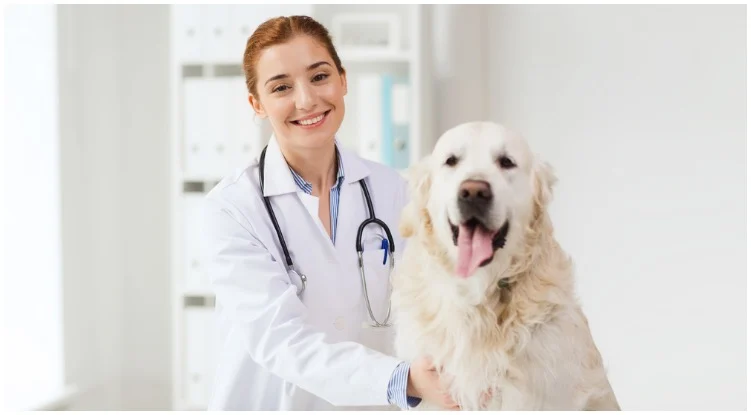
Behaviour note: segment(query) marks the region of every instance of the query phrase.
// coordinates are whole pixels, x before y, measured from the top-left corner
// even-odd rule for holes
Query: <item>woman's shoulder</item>
[[[398,170],[382,163],[370,160],[357,156],[366,167],[368,171],[368,179],[369,185],[373,188],[376,193],[383,194],[383,192],[393,195],[392,199],[396,207],[404,204],[407,196],[408,181],[406,177]]]
[[[400,171],[387,165],[367,159],[361,159],[363,160],[374,179],[389,183],[405,183],[406,181],[405,177],[400,172]]]
[[[342,154],[344,158],[362,165],[367,171],[371,182],[381,182],[391,184],[404,182],[405,180],[399,171],[385,164],[368,159],[363,157],[354,150],[344,147],[339,147],[339,150]],[[347,169],[346,164],[345,166],[345,172]]]
[[[257,174],[257,163],[255,162],[241,168],[237,168],[229,174],[225,176],[208,191],[205,197],[207,204],[242,210],[254,209],[261,203],[254,203],[261,200],[261,193],[259,184],[254,175]]]

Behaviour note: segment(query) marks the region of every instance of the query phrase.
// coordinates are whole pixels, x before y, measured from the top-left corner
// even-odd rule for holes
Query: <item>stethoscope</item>
[[[374,210],[369,192],[364,179],[360,179],[359,182],[366,201],[369,215],[360,225],[358,229],[356,243],[356,249],[358,256],[358,265],[368,312],[372,321],[371,327],[390,327],[391,302],[389,298],[388,313],[383,323],[379,322],[374,315],[370,304],[365,275],[363,261],[362,235],[363,231],[367,225],[374,223],[380,226],[384,231],[388,239],[390,253],[389,258],[389,287],[390,285],[390,278],[394,268],[394,253],[395,249],[392,235],[388,226],[382,221],[375,217]],[[272,208],[268,197],[263,196],[264,204],[273,224],[284,254],[288,270],[295,274],[299,275],[302,285],[297,291],[297,295],[301,296],[305,290],[307,285],[307,277],[302,273],[295,271],[288,249]],[[264,147],[260,155],[259,164],[259,178],[262,195],[263,194],[264,184],[264,177],[265,155],[267,147]]]

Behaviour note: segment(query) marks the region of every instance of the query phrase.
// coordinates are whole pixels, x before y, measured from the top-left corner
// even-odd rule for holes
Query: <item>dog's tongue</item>
[[[460,225],[457,243],[459,254],[456,269],[456,273],[463,278],[471,276],[484,261],[493,256],[492,239],[492,234],[480,226],[469,227],[465,225]]]

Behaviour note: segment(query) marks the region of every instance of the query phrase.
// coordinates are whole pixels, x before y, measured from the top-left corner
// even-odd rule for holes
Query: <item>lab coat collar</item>
[[[277,140],[273,134],[268,143],[265,155],[264,188],[263,192],[265,197],[273,196],[295,192],[298,188],[280,149]]]
[[[336,144],[341,156],[344,170],[344,183],[350,184],[358,181],[366,177],[371,173],[364,161],[356,154],[340,145],[339,141],[337,139]]]
[[[300,189],[296,184],[293,176],[276,140],[273,134],[268,143],[265,159],[265,168],[264,197],[296,192]],[[360,157],[342,146],[338,140],[335,142],[340,154],[344,171],[344,183],[350,184],[358,181],[363,178],[368,176],[370,172],[367,166]]]

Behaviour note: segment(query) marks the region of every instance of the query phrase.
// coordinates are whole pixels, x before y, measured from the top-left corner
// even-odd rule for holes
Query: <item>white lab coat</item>
[[[339,146],[345,173],[339,204],[335,247],[318,218],[318,200],[297,187],[276,141],[272,136],[266,154],[265,188],[296,269],[307,275],[308,281],[302,300],[295,293],[300,281],[288,274],[282,249],[260,195],[257,160],[244,170],[222,180],[207,196],[205,202],[205,244],[209,275],[216,298],[216,309],[221,336],[209,406],[210,410],[283,410],[388,409],[387,388],[392,373],[400,361],[392,355],[393,329],[362,326],[368,321],[355,248],[357,228],[367,216],[367,207],[358,180],[366,177],[376,216],[388,225],[394,238],[398,261],[404,244],[398,233],[398,218],[406,197],[406,183],[397,171],[364,159]],[[366,280],[373,310],[380,321],[386,315],[388,300],[388,262],[383,266],[382,238],[386,236],[378,226],[368,226],[363,236]]]

